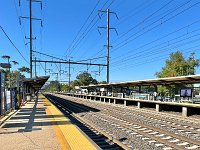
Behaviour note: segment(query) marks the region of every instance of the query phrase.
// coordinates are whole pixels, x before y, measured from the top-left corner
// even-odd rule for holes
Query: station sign
[[[11,64],[7,63],[0,63],[0,67],[5,68],[11,68]]]

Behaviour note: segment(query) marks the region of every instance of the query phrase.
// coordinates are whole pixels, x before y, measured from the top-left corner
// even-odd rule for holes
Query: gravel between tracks
[[[76,98],[72,98],[64,96],[56,95],[62,98],[67,98],[68,100],[77,102],[85,105],[91,107],[95,108],[100,110],[100,112],[95,112],[79,113],[80,116],[84,119],[93,124],[94,124],[107,133],[111,135],[115,138],[121,141],[131,148],[132,149],[147,149],[151,150],[154,149],[159,150],[164,148],[165,146],[161,143],[156,145],[154,142],[150,142],[144,139],[146,138],[142,135],[134,134],[134,132],[127,129],[120,128],[117,126],[111,124],[113,123],[103,120],[105,119],[100,119],[102,113],[107,114],[108,119],[109,117],[109,112],[108,110],[104,110],[104,107],[108,108],[112,110],[116,110],[114,115],[117,115],[131,121],[136,121],[143,124],[163,130],[183,136],[197,141],[200,141],[200,131],[192,133],[183,131],[173,127],[170,123],[164,127],[163,123],[158,121],[159,120],[171,119],[171,121],[176,122],[179,120],[173,117],[165,116],[160,117],[162,118],[152,114],[156,113],[152,111],[152,113],[148,113],[143,110],[141,110],[145,112],[140,115],[139,112],[134,110],[135,109],[137,110],[137,108],[128,109],[123,109],[126,107],[117,107],[113,105],[106,105],[102,103],[97,102],[93,102],[85,100],[78,99]],[[185,121],[180,121],[179,124],[182,124],[182,126],[186,125],[193,126],[193,129],[200,127],[200,123],[193,123]],[[151,115],[154,118],[158,117],[159,118],[157,120],[151,119],[150,120]],[[176,118],[180,118],[179,114]],[[115,111],[111,112],[110,113],[110,114],[114,112]]]

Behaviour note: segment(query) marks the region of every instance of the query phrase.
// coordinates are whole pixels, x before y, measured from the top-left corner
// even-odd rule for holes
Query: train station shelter
[[[176,77],[160,78],[155,79],[139,80],[123,82],[112,83],[106,84],[101,84],[85,86],[81,86],[82,89],[87,89],[88,91],[92,91],[99,90],[103,88],[107,90],[105,91],[112,91],[116,88],[121,89],[121,91],[122,93],[123,89],[127,89],[130,87],[138,87],[138,91],[141,92],[141,87],[144,86],[152,86],[154,87],[156,92],[157,92],[157,86],[159,85],[168,86],[173,85],[177,85],[181,86],[182,85],[195,84],[200,83],[200,75],[190,75],[188,76],[180,76]]]
[[[82,86],[82,92],[78,91],[75,93],[58,93],[61,94],[88,100],[95,101],[112,104],[119,104],[125,106],[135,106],[140,109],[141,108],[155,108],[156,112],[164,111],[168,111],[181,112],[183,117],[186,117],[192,115],[196,115],[200,114],[199,112],[200,106],[200,90],[195,88],[200,88],[200,75],[189,75],[187,76],[183,76],[163,78],[152,79],[131,81],[106,84],[91,85],[87,86]],[[158,90],[159,93],[150,91],[149,90],[145,91],[144,89],[149,89],[147,88],[154,87],[151,89],[155,90],[157,86],[169,86],[170,91],[162,91]],[[115,89],[120,89],[120,88],[125,90],[118,91]],[[136,91],[135,87],[139,87]],[[142,86],[142,90],[140,92]],[[126,91],[130,91],[129,93]],[[144,87],[143,86],[148,86]],[[155,89],[154,88],[155,85]]]
[[[39,91],[43,86],[49,78],[51,76],[39,76],[41,77],[27,78],[26,78],[20,81],[23,88],[23,94],[25,97],[28,96],[33,96],[39,92]]]

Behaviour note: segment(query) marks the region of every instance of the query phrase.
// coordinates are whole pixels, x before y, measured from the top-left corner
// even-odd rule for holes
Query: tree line
[[[71,85],[69,88],[69,84],[65,84],[61,83],[58,81],[52,81],[47,85],[45,87],[45,91],[68,91],[72,89],[75,89],[76,85],[77,87],[82,86],[86,86],[92,84],[94,85],[99,84],[105,84],[106,82],[107,81],[103,81],[99,82],[91,76],[91,74],[87,72],[83,72],[78,75],[77,75],[75,80],[71,81],[70,85]]]

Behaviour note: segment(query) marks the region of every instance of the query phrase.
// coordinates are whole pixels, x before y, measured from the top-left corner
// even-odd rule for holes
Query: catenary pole
[[[107,83],[109,83],[109,72],[110,58],[110,9],[107,9]]]
[[[30,19],[29,17],[30,21],[30,78],[32,78],[32,0],[29,0],[30,14]]]

